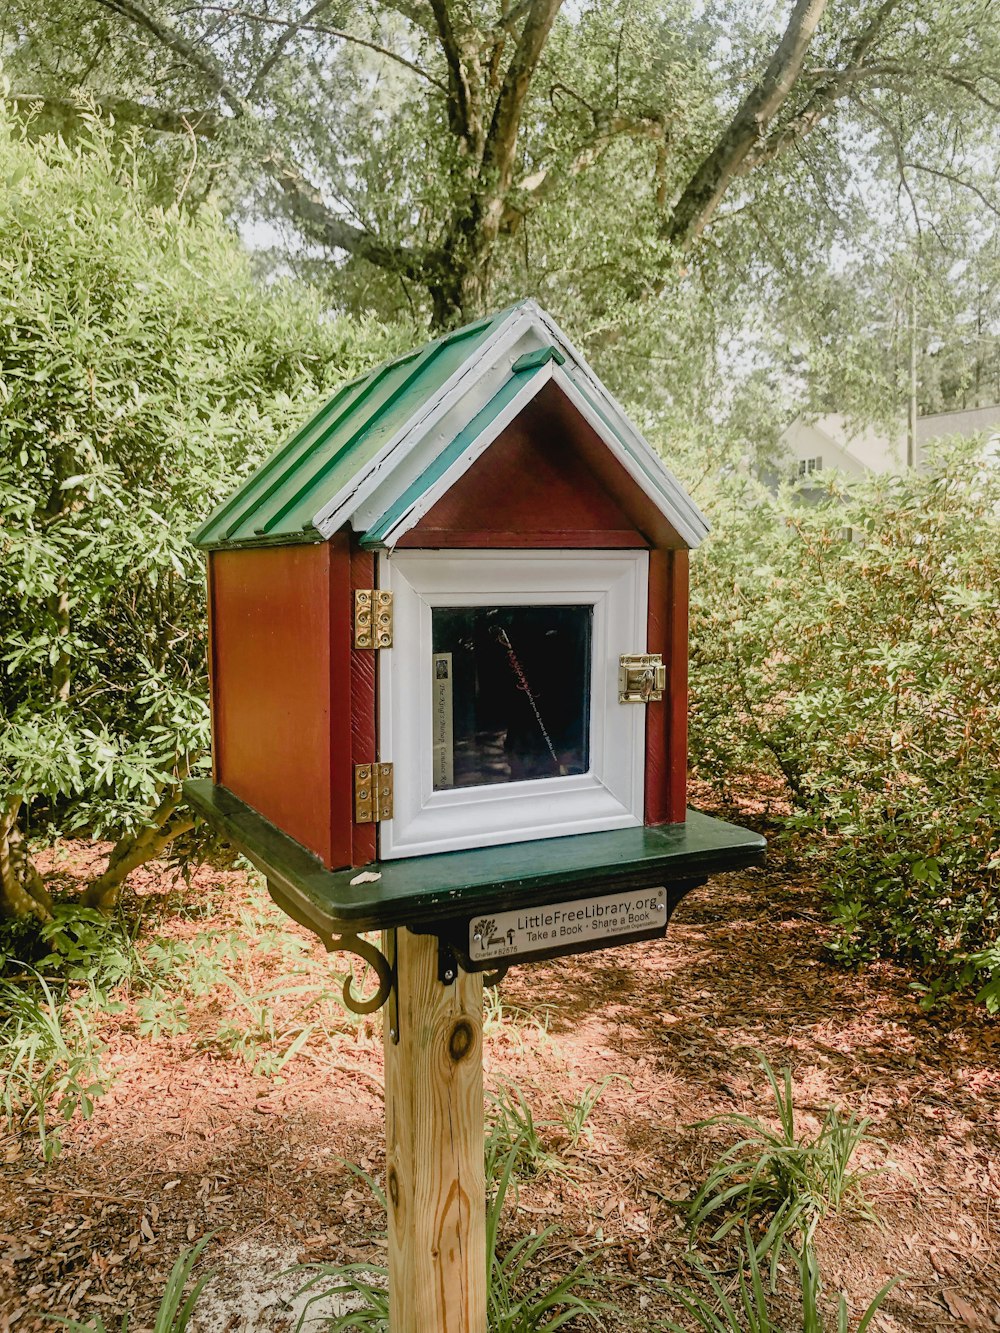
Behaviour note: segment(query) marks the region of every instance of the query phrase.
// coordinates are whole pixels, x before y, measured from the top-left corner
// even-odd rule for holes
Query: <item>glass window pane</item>
[[[434,788],[440,790],[584,773],[589,769],[590,683],[593,607],[587,606],[433,608],[433,690]]]

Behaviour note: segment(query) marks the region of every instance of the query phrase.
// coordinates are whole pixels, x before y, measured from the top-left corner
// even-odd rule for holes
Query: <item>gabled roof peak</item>
[[[546,383],[554,379],[688,546],[696,545],[708,530],[703,517],[552,318],[530,298],[442,336],[346,384],[219,507],[193,536],[196,546],[212,549],[322,541],[349,522],[369,546],[392,546],[426,508],[456,480]]]

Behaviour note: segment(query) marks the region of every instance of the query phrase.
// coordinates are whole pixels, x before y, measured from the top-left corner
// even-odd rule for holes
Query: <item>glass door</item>
[[[618,656],[645,649],[648,554],[644,551],[397,552],[380,558],[380,584],[394,593],[394,644],[380,656],[380,757],[394,764],[394,818],[380,825],[381,857],[396,857],[634,825],[642,822],[645,710],[618,700]]]

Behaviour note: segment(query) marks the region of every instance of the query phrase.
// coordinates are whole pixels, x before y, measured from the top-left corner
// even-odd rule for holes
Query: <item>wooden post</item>
[[[383,1010],[385,1081],[390,1318],[390,1333],[486,1333],[484,1130],[482,1059],[482,975],[460,972],[450,986],[438,980],[438,939],[396,930],[399,1043],[393,1041],[391,1009]],[[388,957],[392,942],[383,940]]]

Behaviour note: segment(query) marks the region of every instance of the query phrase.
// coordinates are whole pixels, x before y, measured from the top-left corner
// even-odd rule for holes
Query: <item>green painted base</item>
[[[200,779],[183,784],[190,804],[268,878],[273,895],[290,916],[325,937],[401,926],[432,933],[435,925],[459,918],[631,889],[662,886],[688,889],[711,875],[761,862],[767,846],[761,835],[690,809],[685,824],[586,834],[374,863],[364,869],[326,870],[314,856],[222,786]],[[379,878],[352,883],[363,874]]]

